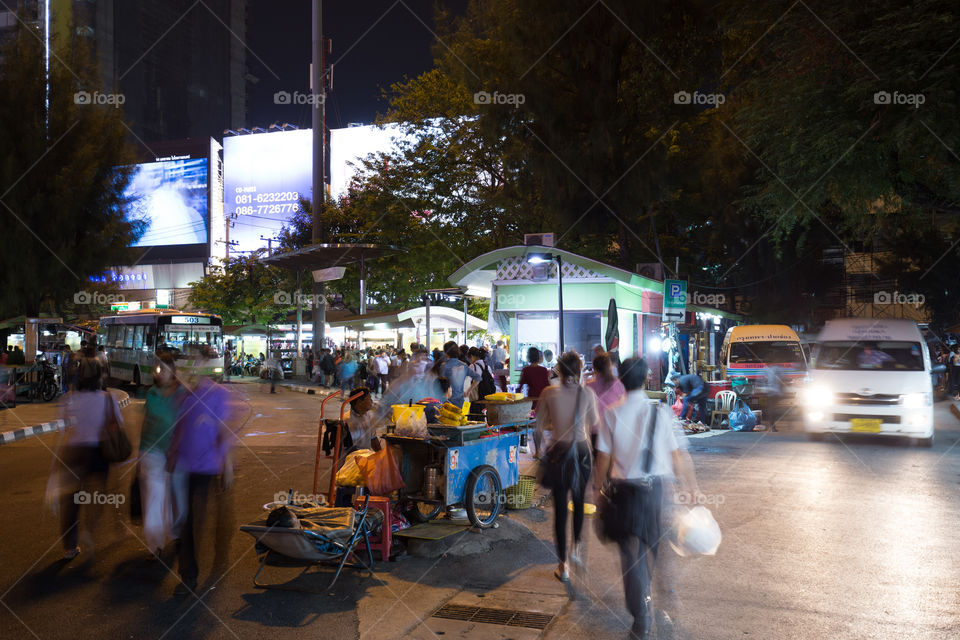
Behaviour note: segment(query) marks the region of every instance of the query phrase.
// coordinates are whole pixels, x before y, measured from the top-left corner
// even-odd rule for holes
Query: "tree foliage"
[[[61,313],[71,308],[76,293],[90,290],[88,277],[117,264],[133,264],[134,254],[128,247],[143,233],[142,223],[129,223],[124,216],[124,194],[134,157],[120,109],[109,105],[86,104],[74,98],[80,92],[98,91],[97,73],[83,40],[55,44],[49,75],[49,106],[47,110],[42,37],[34,28],[19,25],[0,50],[0,236],[5,241],[0,260],[5,286],[0,289],[0,314],[36,314],[44,309]]]

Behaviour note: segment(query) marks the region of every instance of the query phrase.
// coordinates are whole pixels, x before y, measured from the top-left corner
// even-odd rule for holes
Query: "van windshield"
[[[798,364],[801,368],[805,365],[800,343],[791,341],[759,341],[757,342],[738,342],[732,344],[729,359],[730,364],[782,364],[789,363]]]
[[[894,341],[828,341],[819,345],[814,357],[814,368],[819,369],[844,370],[879,370],[924,371],[924,364],[920,342]]]

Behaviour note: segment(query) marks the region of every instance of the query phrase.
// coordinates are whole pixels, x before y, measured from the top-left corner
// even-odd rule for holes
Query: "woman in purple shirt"
[[[613,374],[612,360],[606,353],[595,356],[593,361],[594,377],[587,385],[596,395],[599,415],[603,416],[607,408],[615,405],[622,399],[626,392],[625,387],[618,377]],[[592,448],[596,457],[596,442],[599,422],[591,425],[591,438]]]

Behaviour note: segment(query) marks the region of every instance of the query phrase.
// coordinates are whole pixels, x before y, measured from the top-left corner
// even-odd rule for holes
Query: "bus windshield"
[[[879,370],[924,371],[924,362],[920,343],[903,341],[831,341],[820,344],[815,357],[815,369],[850,370]]]
[[[729,360],[730,364],[783,364],[790,363],[804,366],[804,358],[800,344],[792,341],[757,341],[755,342],[739,342],[732,344]]]
[[[185,326],[165,325],[160,328],[157,351],[173,351],[179,358],[191,358],[200,357],[214,358],[222,356],[222,334],[220,326]]]

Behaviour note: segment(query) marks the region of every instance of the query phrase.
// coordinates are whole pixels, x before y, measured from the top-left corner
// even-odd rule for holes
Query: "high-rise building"
[[[0,9],[0,39],[20,22],[36,28],[49,39],[54,49],[71,34],[89,39],[96,56],[103,85],[100,91],[124,94],[124,114],[134,133],[142,140],[164,140],[188,138],[207,138],[226,129],[245,127],[247,118],[247,87],[252,78],[248,73],[246,44],[247,0],[71,0],[20,0],[6,3],[7,9]]]

